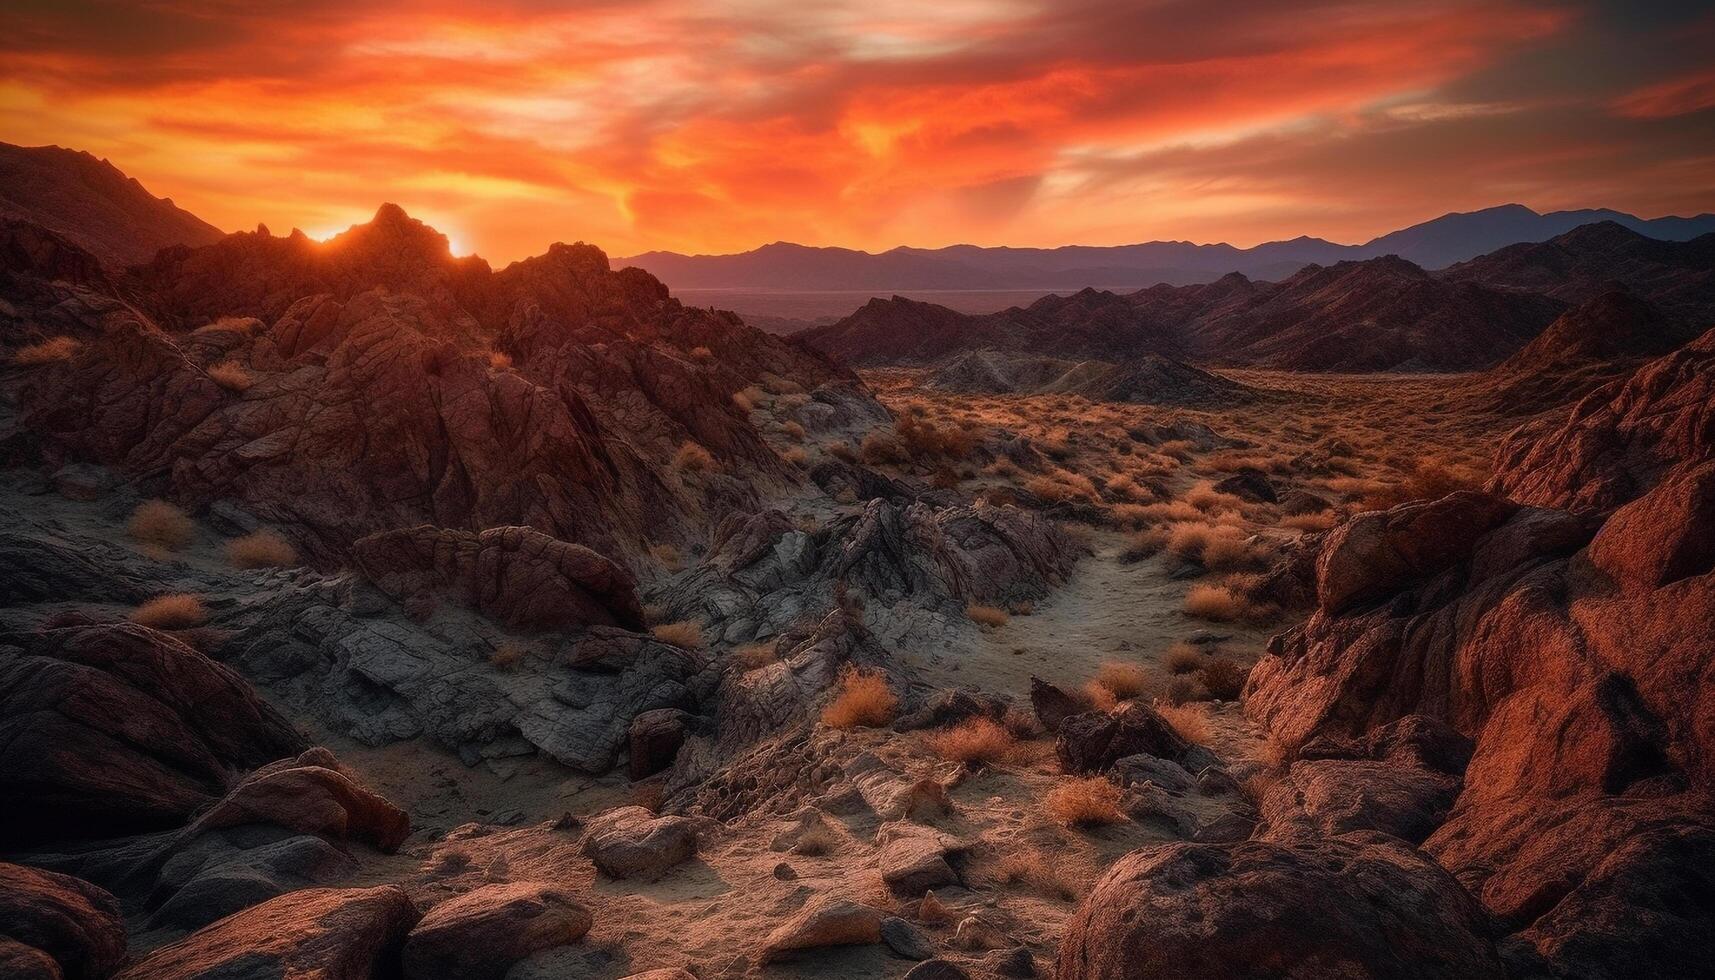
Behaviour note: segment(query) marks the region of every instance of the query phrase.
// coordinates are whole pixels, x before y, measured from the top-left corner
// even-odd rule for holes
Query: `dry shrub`
[[[38,366],[53,363],[68,361],[81,349],[81,342],[69,336],[59,336],[17,349],[13,354],[12,363],[18,366]]]
[[[1084,701],[1088,710],[1109,713],[1117,706],[1118,700],[1110,689],[1094,680],[1090,680],[1082,687],[1080,700]]]
[[[714,357],[711,349],[706,346],[698,346],[690,349],[690,356],[698,360],[710,360]]]
[[[1148,688],[1148,674],[1140,665],[1116,661],[1107,661],[1100,665],[1094,682],[1109,691],[1117,701],[1139,697]]]
[[[488,360],[490,368],[494,370],[507,370],[513,368],[513,360],[510,355],[499,351],[494,351],[489,354]]]
[[[1130,503],[1113,504],[1109,509],[1109,521],[1117,527],[1134,528],[1142,527],[1150,523],[1147,508],[1143,505]]]
[[[886,677],[882,673],[861,671],[848,665],[841,673],[835,698],[822,712],[822,722],[830,727],[841,728],[864,727],[881,727],[891,723],[897,713],[898,699],[888,685]]]
[[[1415,461],[1411,470],[1399,483],[1382,485],[1365,494],[1360,505],[1364,510],[1384,510],[1410,501],[1438,499],[1456,491],[1479,488],[1484,483],[1484,474],[1472,467],[1431,458]]]
[[[1166,546],[1167,550],[1185,560],[1197,563],[1210,570],[1229,570],[1254,564],[1258,557],[1256,551],[1248,542],[1244,531],[1232,525],[1201,522],[1173,524],[1169,530]]]
[[[658,640],[686,649],[696,649],[701,647],[703,643],[702,625],[696,620],[682,620],[675,622],[662,624],[651,627],[651,632]]]
[[[1007,854],[996,863],[992,872],[993,882],[1002,887],[1023,889],[1047,898],[1068,903],[1079,901],[1088,886],[1088,877],[1061,858],[1050,858],[1036,847]]]
[[[895,430],[898,443],[906,454],[915,458],[936,458],[960,460],[968,456],[974,447],[975,439],[970,433],[957,426],[937,426],[912,414],[896,419]]]
[[[1132,501],[1138,501],[1153,495],[1148,489],[1139,484],[1130,473],[1121,473],[1107,479],[1105,487],[1108,493]]]
[[[1179,735],[1188,741],[1200,745],[1207,745],[1211,736],[1211,732],[1207,716],[1203,710],[1195,705],[1186,703],[1178,705],[1162,704],[1156,706],[1157,712]]]
[[[984,627],[993,628],[1005,625],[1009,620],[1009,613],[1005,610],[995,606],[971,603],[966,608],[966,614],[974,622]]]
[[[1225,701],[1234,701],[1239,699],[1248,678],[1249,668],[1227,658],[1217,658],[1202,666],[1200,674],[1202,683],[1210,698]]]
[[[1019,470],[1016,464],[1010,459],[1004,456],[996,459],[985,467],[982,472],[988,476],[999,478],[1009,478],[1018,474]]]
[[[678,572],[685,566],[678,548],[669,543],[657,543],[648,549],[651,556],[660,567],[669,572]]]
[[[802,856],[821,856],[833,852],[840,843],[840,836],[824,821],[818,821],[805,829],[790,848],[791,853]]]
[[[1002,718],[1002,724],[1017,740],[1024,741],[1033,739],[1043,733],[1040,723],[1033,712],[1016,706],[1007,708]]]
[[[270,567],[290,567],[298,564],[297,553],[291,543],[278,533],[271,530],[261,529],[228,542],[225,547],[228,562],[238,569],[252,569]]]
[[[1056,787],[1046,795],[1044,802],[1048,815],[1056,822],[1068,827],[1100,826],[1124,822],[1126,817],[1120,806],[1119,789],[1100,775],[1067,781]]]
[[[779,454],[781,459],[790,465],[798,467],[805,467],[808,463],[808,454],[802,447],[794,446],[786,449]]]
[[[1183,500],[1201,511],[1208,512],[1239,509],[1244,502],[1238,497],[1215,490],[1211,485],[1205,482],[1198,484],[1184,494]]]
[[[1328,530],[1336,523],[1336,516],[1331,512],[1322,512],[1286,516],[1279,521],[1279,526],[1284,528],[1308,532],[1316,532]]]
[[[1167,528],[1153,527],[1138,532],[1130,537],[1120,555],[1122,563],[1135,563],[1154,556],[1166,546],[1169,536]]]
[[[1140,518],[1154,523],[1175,522],[1204,522],[1207,516],[1193,506],[1181,500],[1173,500],[1156,503],[1141,505]]]
[[[796,421],[789,421],[782,424],[782,431],[790,438],[795,441],[803,441],[806,437],[806,431],[803,425]]]
[[[1050,503],[1079,501],[1096,502],[1100,499],[1092,481],[1085,476],[1064,470],[1055,471],[1032,478],[1025,485],[1025,489],[1032,494]]]
[[[1168,705],[1177,706],[1202,698],[1204,693],[1199,681],[1187,674],[1170,678],[1164,687],[1158,701]]]
[[[687,472],[705,472],[713,469],[715,465],[713,457],[704,447],[693,441],[687,440],[679,448],[674,459],[674,466],[677,470]]]
[[[753,387],[732,393],[731,400],[740,412],[748,415],[754,411],[756,403],[751,393],[761,394]]]
[[[1163,665],[1172,675],[1182,675],[1196,672],[1204,667],[1204,658],[1202,649],[1196,645],[1183,641],[1178,641],[1171,645],[1163,657]]]
[[[775,644],[771,642],[758,642],[735,647],[730,656],[730,661],[741,670],[747,671],[754,670],[775,662],[777,658]]]
[[[858,452],[847,442],[830,442],[823,448],[826,453],[836,459],[849,463],[855,463],[858,459]]]
[[[208,377],[227,391],[242,392],[254,385],[254,380],[247,368],[238,362],[227,360],[210,366],[207,370]]]
[[[169,550],[178,550],[189,544],[194,536],[194,525],[188,516],[179,508],[165,501],[153,499],[144,502],[136,508],[127,525],[128,534],[137,542]]]
[[[1183,607],[1185,614],[1198,618],[1218,622],[1229,622],[1243,618],[1247,610],[1247,603],[1224,585],[1196,584],[1188,590]]]
[[[530,652],[526,646],[516,642],[509,641],[503,643],[492,652],[489,657],[489,662],[495,669],[508,672],[514,670],[522,664]]]
[[[179,630],[201,625],[207,618],[207,610],[199,597],[191,594],[178,593],[160,596],[146,601],[134,609],[127,617],[130,621],[139,625],[162,630]]]
[[[986,717],[975,717],[930,735],[928,740],[931,750],[944,759],[974,767],[998,763],[1009,757],[1016,749],[1016,739],[1003,724]]]
[[[910,457],[905,448],[896,438],[884,433],[872,432],[864,436],[860,446],[859,454],[863,462],[872,465],[908,463]]]

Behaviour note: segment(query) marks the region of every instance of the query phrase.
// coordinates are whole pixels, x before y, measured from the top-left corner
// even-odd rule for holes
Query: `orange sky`
[[[1115,243],[1176,238],[1244,244],[1307,233],[1351,242],[1444,212],[1515,201],[1543,209],[1608,205],[1648,215],[1715,210],[1715,18],[1700,4],[1420,0],[1413,2],[934,0],[511,3],[488,5],[311,1],[171,0],[131,4],[10,0],[0,12],[0,141],[89,149],[221,228],[298,226],[319,235],[366,218],[386,199],[445,230],[460,248],[501,263],[542,251],[551,240],[590,240],[617,256],[649,249],[732,252],[779,239],[877,249],[894,245]]]

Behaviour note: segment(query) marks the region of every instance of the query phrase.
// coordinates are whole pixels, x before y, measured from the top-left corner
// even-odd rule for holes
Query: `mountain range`
[[[1155,286],[1125,294],[1091,288],[990,314],[972,315],[898,296],[873,299],[849,317],[797,335],[813,347],[853,365],[927,364],[979,348],[1116,362],[1151,354],[1201,363],[1312,371],[1467,371],[1492,367],[1520,350],[1565,312],[1619,288],[1651,307],[1657,320],[1674,333],[1704,329],[1715,319],[1715,234],[1684,242],[1660,242],[1611,221],[1577,227],[1546,242],[1517,244],[1434,273],[1395,255],[1306,267],[1276,283],[1231,273],[1211,283]]]
[[[1512,244],[1542,242],[1589,223],[1612,222],[1650,238],[1679,242],[1715,231],[1715,214],[1650,219],[1603,208],[1540,213],[1516,203],[1465,213],[1452,213],[1351,246],[1306,236],[1242,249],[1230,245],[1159,241],[1110,247],[1071,245],[1054,248],[982,247],[964,244],[934,249],[900,247],[879,253],[778,242],[745,252],[725,255],[686,255],[658,250],[615,260],[615,266],[640,266],[676,289],[873,290],[883,291],[1028,289],[1073,290],[1089,286],[1115,288],[1208,283],[1235,271],[1251,279],[1282,280],[1310,264],[1324,265],[1396,255],[1426,269],[1441,269]]]

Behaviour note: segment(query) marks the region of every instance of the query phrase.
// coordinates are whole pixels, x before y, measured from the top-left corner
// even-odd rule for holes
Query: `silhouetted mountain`
[[[1611,220],[1643,235],[1667,241],[1682,241],[1715,231],[1715,215],[1646,219],[1606,209],[1540,213],[1513,203],[1469,213],[1453,213],[1378,237],[1362,245],[1344,245],[1306,236],[1243,249],[1224,244],[1157,242],[1107,247],[1074,245],[1048,249],[958,245],[935,249],[901,247],[877,254],[841,248],[816,248],[779,242],[748,252],[724,255],[688,255],[656,251],[614,261],[644,268],[675,288],[818,290],[1045,289],[1203,284],[1235,271],[1253,279],[1282,280],[1309,264],[1328,264],[1397,255],[1427,269],[1437,269],[1516,243],[1543,242],[1585,224]]]
[[[102,262],[114,268],[150,261],[161,248],[179,244],[202,245],[216,241],[225,233],[164,199],[153,197],[138,181],[90,154],[54,146],[24,147],[0,142],[0,215],[25,220],[54,232],[91,253]]]

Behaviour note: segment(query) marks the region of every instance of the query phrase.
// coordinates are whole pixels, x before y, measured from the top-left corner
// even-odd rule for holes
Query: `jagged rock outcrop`
[[[526,527],[495,527],[476,533],[424,526],[385,531],[362,538],[352,547],[356,566],[381,590],[401,603],[416,597],[448,597],[504,625],[518,628],[567,630],[598,624],[641,630],[643,621],[634,578],[624,568],[587,548],[563,542]]]
[[[168,634],[128,624],[60,628],[5,637],[0,676],[0,793],[10,801],[0,818],[0,830],[12,844],[134,833],[179,825],[223,796],[232,773],[250,770],[306,749],[304,737],[235,673]]]
[[[1130,701],[1114,713],[1090,711],[1063,719],[1056,730],[1055,753],[1062,771],[1070,773],[1105,773],[1120,759],[1141,754],[1171,760],[1194,773],[1216,761],[1208,751],[1188,742],[1152,708],[1138,701]]]
[[[126,960],[127,937],[118,901],[106,891],[76,877],[0,862],[0,973],[9,977],[63,977],[67,980],[104,980]]]
[[[1230,844],[1173,844],[1144,847],[1120,859],[1101,877],[1069,923],[1060,947],[1057,976],[1065,980],[1235,980],[1259,976],[1304,977],[1340,976],[1378,980],[1500,980],[1507,975],[1487,936],[1481,911],[1451,876],[1417,853],[1382,835],[1356,835],[1281,843],[1253,840]]]
[[[174,498],[195,505],[238,500],[261,520],[285,529],[318,564],[342,560],[356,540],[372,533],[425,525],[472,531],[518,524],[621,560],[642,553],[651,543],[680,541],[710,514],[757,505],[761,493],[798,479],[731,395],[757,383],[777,391],[838,388],[797,408],[819,423],[835,424],[873,403],[851,377],[798,345],[753,330],[731,315],[683,307],[639,269],[611,271],[599,249],[565,245],[496,273],[479,259],[452,259],[441,235],[390,206],[331,243],[245,232],[202,248],[171,248],[106,293],[126,316],[91,309],[83,346],[70,359],[28,371],[19,392],[22,422],[49,462],[92,460],[163,483]],[[687,441],[709,452],[714,467],[698,472],[675,470],[671,461]]]
[[[1458,878],[1508,936],[1500,948],[1514,972],[1601,977],[1690,974],[1705,969],[1702,954],[1683,938],[1715,927],[1715,874],[1700,856],[1715,846],[1715,745],[1709,725],[1715,694],[1700,680],[1715,662],[1715,550],[1708,544],[1715,506],[1715,332],[1582,401],[1556,429],[1515,433],[1499,453],[1493,489],[1512,498],[1467,493],[1360,517],[1327,536],[1319,561],[1319,606],[1306,623],[1280,636],[1250,676],[1246,709],[1283,744],[1308,752],[1322,739],[1357,741],[1410,714],[1442,721],[1476,743],[1459,793],[1422,848]]]
[[[122,980],[174,980],[194,976],[281,976],[355,980],[397,972],[402,944],[420,916],[409,897],[397,886],[385,885],[363,889],[307,889],[291,892],[206,927],[177,942],[157,949],[118,974]]]

